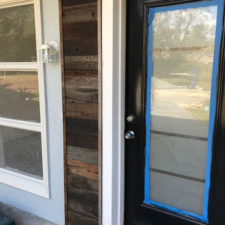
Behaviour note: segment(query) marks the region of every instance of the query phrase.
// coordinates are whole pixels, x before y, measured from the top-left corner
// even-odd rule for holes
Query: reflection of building
[[[201,52],[192,52],[189,56],[191,61],[194,61],[199,62],[205,64],[212,64],[213,62],[213,55],[208,55],[206,52],[205,54]]]

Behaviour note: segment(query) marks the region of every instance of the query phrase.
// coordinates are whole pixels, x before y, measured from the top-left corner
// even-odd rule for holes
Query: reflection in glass
[[[149,161],[150,159],[150,179],[149,194],[150,200],[166,205],[201,215],[203,215],[204,191],[206,171],[208,136],[211,87],[216,27],[217,6],[209,6],[211,7],[194,8],[154,13],[152,37],[153,38],[151,92],[151,123],[150,146]]]
[[[38,83],[38,76],[36,71],[0,71],[0,117],[3,117],[13,119],[31,121],[40,122],[39,98]]]
[[[35,30],[34,9],[34,5],[27,5],[25,6],[20,6],[0,9],[0,50],[1,48],[0,55],[0,62],[29,62],[36,61],[36,45]]]
[[[41,179],[43,175],[42,166],[41,136],[40,133],[29,131],[19,129],[11,128],[0,126],[0,167],[15,172],[27,175],[32,175],[30,176]]]

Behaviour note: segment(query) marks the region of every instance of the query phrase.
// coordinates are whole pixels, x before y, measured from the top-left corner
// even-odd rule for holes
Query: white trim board
[[[125,96],[125,62],[126,30],[126,0],[102,0],[102,55],[103,59],[102,66],[102,128],[102,225],[122,225],[124,221],[124,157],[124,130]]]
[[[45,185],[43,180],[40,180],[33,178],[32,177],[20,174],[4,169],[0,169],[0,182],[7,184],[13,187],[18,188],[31,193],[42,196],[42,197],[49,198],[48,189],[49,188],[46,189]]]

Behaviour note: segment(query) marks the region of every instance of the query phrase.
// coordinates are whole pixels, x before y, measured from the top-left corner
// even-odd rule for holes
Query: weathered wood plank
[[[68,212],[68,225],[98,225],[98,221],[96,217],[96,219],[92,218],[89,217],[83,214],[77,213],[70,210]]]
[[[78,41],[95,39],[97,45],[97,21],[92,21],[90,22],[85,22],[68,24],[64,24],[63,26],[64,40],[71,40],[75,41],[76,40]]]
[[[98,104],[96,103],[82,103],[66,102],[66,116],[70,118],[76,118],[85,119],[98,120]]]
[[[76,23],[84,22],[97,21],[97,2],[88,2],[84,4],[74,5],[63,7],[63,24]]]
[[[66,56],[64,60],[65,66],[65,70],[68,71],[97,71],[98,69],[98,67],[97,56]]]
[[[71,131],[83,133],[88,134],[97,134],[98,130],[98,121],[94,120],[79,119],[67,118],[66,122],[67,124],[67,129],[69,129]]]
[[[77,147],[68,145],[67,148],[67,159],[72,160],[76,160],[82,162],[88,163],[91,164],[98,165],[98,154],[97,150],[90,149]]]
[[[97,78],[98,76],[98,72],[96,71],[65,71],[64,76],[68,78],[79,77],[93,77]]]
[[[68,129],[67,131],[67,143],[70,145],[81,147],[95,149],[99,148],[98,147],[98,140],[95,140],[99,137],[98,136],[97,134],[89,134],[78,132],[69,133]]]
[[[92,21],[90,22],[71,23],[67,24],[67,22],[63,27],[64,38],[63,36],[64,43],[64,50],[65,56],[85,56],[96,55],[98,54],[97,41],[97,23],[96,21]]]
[[[93,149],[97,149],[98,147],[98,121],[96,120],[85,120],[81,119],[67,118],[66,121],[67,127],[66,131],[67,135],[67,144],[70,145],[80,147]]]
[[[68,189],[70,189],[71,194],[73,191],[73,189],[82,189],[84,191],[89,191],[98,194],[98,180],[94,179],[88,179],[85,177],[74,174],[70,174],[69,176],[68,174]]]
[[[77,5],[81,4],[85,4],[91,2],[96,2],[96,0],[62,0],[62,4],[64,7],[67,6]]]
[[[64,51],[66,52],[67,56],[82,56],[93,55],[97,55],[98,49],[97,51],[96,42],[95,38],[90,40],[84,40],[77,42],[79,41],[73,40],[65,40],[64,43]]]
[[[94,179],[97,180],[98,178],[98,166],[93,164],[90,164],[82,162],[75,160],[71,160],[67,159],[67,162],[68,174],[73,174],[85,177],[90,179]]]
[[[83,216],[82,217],[82,221],[84,218],[91,218],[97,220],[98,214],[98,180],[88,178],[74,174],[68,176],[68,209],[73,212],[78,213]],[[75,221],[75,218],[73,218],[73,221]]]
[[[98,64],[97,9],[97,0],[61,0],[63,8],[62,24],[64,61],[64,72],[65,101],[66,131],[67,152],[66,156],[67,180],[68,219],[67,224],[72,225],[98,225],[98,132]]]
[[[71,193],[68,190],[68,209],[74,212],[82,214],[91,218],[96,219],[98,218],[98,207],[95,206],[98,206],[98,195],[88,192],[79,192],[79,191]]]
[[[67,76],[65,77],[66,97],[66,102],[69,103],[98,103],[98,79],[97,77],[87,76]]]

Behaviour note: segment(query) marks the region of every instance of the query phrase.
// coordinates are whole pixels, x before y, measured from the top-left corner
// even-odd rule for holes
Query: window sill
[[[24,175],[20,174],[4,169],[0,169],[0,183],[6,184],[15,188],[21,189],[21,190],[29,192],[33,194],[35,194],[45,198],[50,198],[49,189],[47,184],[42,180],[37,179]]]

